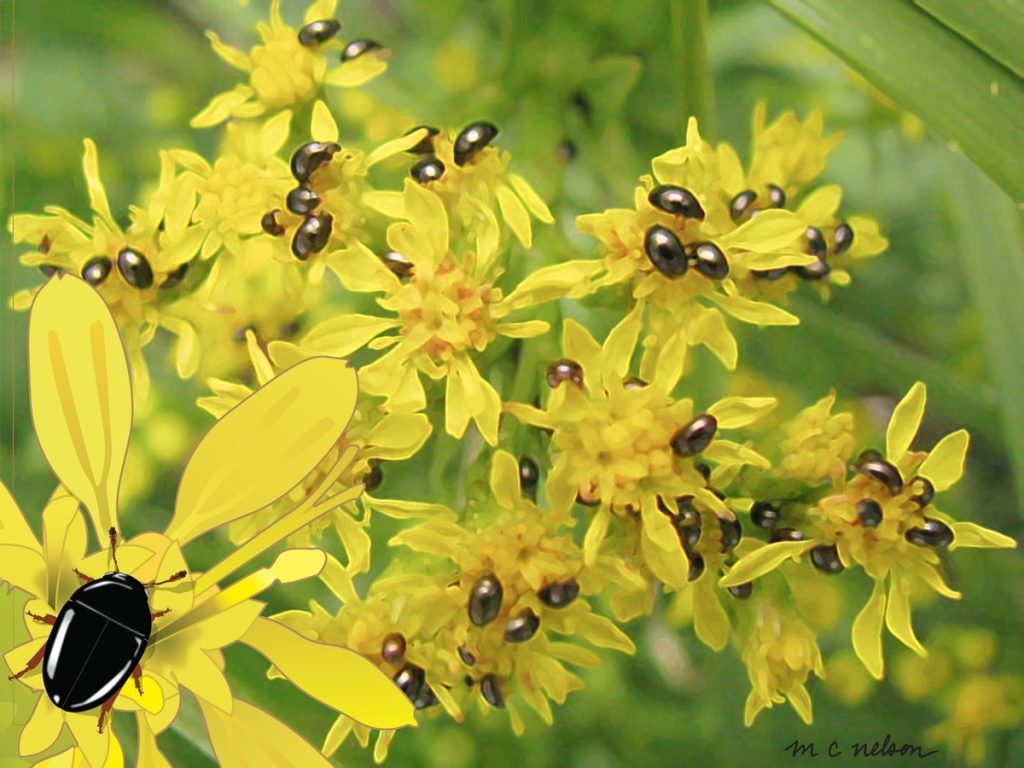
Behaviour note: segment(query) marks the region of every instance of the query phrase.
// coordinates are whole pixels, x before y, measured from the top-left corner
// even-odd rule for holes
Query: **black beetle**
[[[98,728],[102,732],[105,715],[110,711],[123,685],[132,677],[141,694],[141,670],[139,663],[149,642],[154,618],[164,615],[167,611],[152,613],[146,589],[185,578],[186,572],[180,571],[163,581],[144,584],[119,570],[116,558],[116,529],[109,530],[115,570],[93,579],[75,569],[76,573],[85,583],[74,592],[56,616],[28,613],[35,620],[52,626],[47,642],[29,661],[24,669],[8,679],[18,679],[42,662],[44,689],[55,707],[68,712],[82,712],[102,705]]]

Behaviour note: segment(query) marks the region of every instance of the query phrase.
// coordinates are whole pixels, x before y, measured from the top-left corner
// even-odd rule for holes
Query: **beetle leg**
[[[151,612],[151,616],[154,620],[163,616],[169,613],[172,609],[167,608],[159,611]]]
[[[24,675],[33,669],[41,663],[45,654],[46,644],[44,643],[36,654],[31,657],[24,669],[17,673],[8,677],[9,680],[19,679]]]
[[[54,625],[56,621],[57,617],[53,615],[39,615],[30,611],[26,614],[31,617],[38,622],[50,625]]]
[[[173,574],[168,578],[161,581],[154,581],[144,584],[144,588],[148,589],[157,586],[178,581],[186,577],[188,571],[182,570]]]
[[[135,686],[137,690],[140,695],[142,694],[141,679],[142,674],[141,665],[137,664],[134,669],[132,673],[132,678]]]
[[[116,547],[118,536],[116,528],[110,526],[109,533],[111,553],[116,573],[120,571],[116,557]]]
[[[118,688],[102,705],[99,717],[97,728],[98,733],[103,733],[104,724],[107,713],[112,709],[114,703],[120,692],[121,688]]]
[[[73,568],[74,571],[78,578],[87,583],[94,581],[95,579],[83,573],[76,568]]]

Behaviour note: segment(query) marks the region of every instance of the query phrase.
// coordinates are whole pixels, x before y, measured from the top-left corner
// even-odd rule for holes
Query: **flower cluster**
[[[191,122],[197,128],[224,125],[215,157],[171,147],[160,153],[160,176],[125,228],[111,214],[95,146],[86,139],[84,168],[93,218],[87,222],[58,207],[11,218],[13,238],[34,247],[20,258],[51,278],[44,286],[11,297],[14,308],[31,308],[32,412],[42,448],[61,485],[43,511],[43,541],[37,541],[7,493],[0,500],[0,576],[30,594],[25,624],[32,639],[5,653],[13,675],[33,689],[46,688],[40,643],[82,578],[97,578],[110,564],[151,592],[155,630],[134,680],[98,709],[131,712],[139,724],[139,765],[162,765],[156,738],[177,716],[182,686],[196,694],[215,752],[227,764],[254,765],[271,749],[281,765],[324,765],[350,734],[384,760],[397,728],[444,714],[456,721],[502,709],[519,735],[531,710],[546,724],[602,657],[591,648],[634,652],[623,623],[652,613],[667,594],[670,618],[717,652],[732,645],[748,671],[747,725],[764,709],[787,701],[806,723],[813,717],[809,684],[825,672],[817,637],[839,623],[848,571],[868,575],[874,590],[852,624],[852,653],[873,677],[882,678],[884,628],[919,656],[926,653],[911,624],[911,603],[922,587],[956,599],[940,568],[945,549],[1016,546],[1011,538],[947,514],[944,493],[961,478],[969,437],[958,429],[927,451],[913,449],[925,405],[925,385],[916,383],[891,415],[883,451],[856,452],[862,429],[833,392],[787,420],[775,392],[733,376],[720,388],[691,347],[705,345],[730,372],[740,355],[728,318],[760,326],[797,324],[787,297],[806,283],[823,295],[850,282],[850,268],[887,247],[873,219],[839,213],[841,189],[816,183],[839,137],[825,135],[822,117],[754,113],[752,153],[745,165],[731,145],[709,143],[690,118],[685,145],[653,158],[628,207],[580,215],[576,229],[600,243],[597,257],[563,257],[572,245],[556,230],[547,204],[515,167],[498,126],[483,118],[458,127],[428,127],[354,89],[385,71],[388,48],[365,37],[341,42],[335,0],[315,0],[297,27],[286,25],[274,0],[257,44],[246,53],[209,34],[214,52],[248,79],[210,102]],[[150,390],[142,350],[162,328],[173,336],[174,368],[183,379],[199,373],[210,389],[198,404],[217,420],[186,466],[169,528],[118,540],[118,492],[135,403]],[[285,680],[338,713],[319,750],[230,690],[222,650],[240,641],[267,658],[270,678]],[[94,713],[67,712],[43,694],[22,737],[23,754],[39,754],[54,742],[64,722],[76,740],[67,758],[99,768],[121,753],[109,728],[97,734]],[[307,605],[264,618],[257,595],[272,584],[314,577],[327,589]],[[201,575],[192,574],[181,546],[222,526],[237,548]],[[964,722],[955,744],[976,755],[981,732],[1020,720],[1000,682],[1006,705]],[[991,677],[974,676],[947,708],[954,720],[994,689]],[[358,129],[336,119],[377,113],[371,149],[357,146]],[[373,552],[372,524],[397,525],[386,559]],[[225,585],[227,578],[270,549],[279,553],[273,564]],[[89,554],[83,506],[103,547]],[[334,88],[349,89],[344,105],[333,104]]]

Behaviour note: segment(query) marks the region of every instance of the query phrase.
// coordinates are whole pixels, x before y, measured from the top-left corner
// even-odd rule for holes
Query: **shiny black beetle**
[[[43,662],[42,676],[46,693],[56,707],[67,712],[82,712],[102,705],[98,728],[102,732],[104,720],[123,686],[130,676],[141,694],[141,668],[139,664],[150,639],[153,619],[163,615],[168,611],[151,612],[146,589],[185,578],[186,571],[179,571],[166,580],[144,584],[119,570],[116,558],[116,529],[109,530],[114,569],[98,579],[74,570],[85,583],[74,592],[56,616],[28,613],[35,620],[52,626],[47,642],[29,661],[24,669],[8,679],[18,679]]]

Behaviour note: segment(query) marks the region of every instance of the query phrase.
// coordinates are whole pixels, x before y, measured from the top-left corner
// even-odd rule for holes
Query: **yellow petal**
[[[229,685],[221,669],[205,651],[190,646],[189,652],[180,656],[175,662],[173,674],[179,683],[194,693],[201,703],[208,702],[229,715],[233,711],[234,702]]]
[[[41,598],[46,598],[46,585],[47,575],[45,563],[41,554],[37,549],[31,549],[17,545],[0,544],[0,581],[8,581],[10,585],[24,590],[31,595]]]
[[[719,311],[711,309],[702,313],[697,321],[690,326],[691,336],[689,340],[691,344],[703,343],[714,353],[728,370],[735,370],[738,360],[738,346],[735,338],[729,330],[724,318]]]
[[[605,387],[609,388],[622,381],[628,372],[643,320],[643,305],[639,303],[610,331],[602,347],[601,354],[603,364],[601,371]]]
[[[786,694],[791,705],[806,725],[810,725],[813,721],[812,702],[809,694],[805,686],[801,683],[797,683]]]
[[[499,450],[493,455],[490,476],[490,487],[495,498],[501,506],[507,509],[514,509],[521,500],[521,493],[518,462],[508,451]]]
[[[712,580],[708,578],[704,578],[694,585],[693,601],[694,619],[694,629],[700,640],[714,650],[719,651],[724,648],[728,640],[730,626],[728,618],[718,599]]]
[[[426,236],[429,243],[430,256],[436,264],[447,254],[449,239],[448,218],[444,205],[439,196],[414,181],[407,179],[405,184],[404,193],[405,212],[408,219],[413,225],[420,235]],[[421,255],[413,252],[405,254],[414,260]]]
[[[99,294],[81,279],[66,275],[53,277],[37,294],[30,317],[29,362],[31,404],[35,430],[45,457],[64,486],[86,505],[100,541],[105,540],[109,528],[117,525],[117,497],[132,421],[132,397],[126,357],[114,320]]]
[[[770,397],[726,397],[712,405],[708,410],[717,420],[719,428],[728,429],[743,427],[755,422],[774,409],[778,403],[777,399]]]
[[[283,110],[264,123],[259,130],[259,146],[260,156],[268,158],[274,156],[287,141],[290,131],[292,114],[290,110]]]
[[[278,720],[265,712],[241,700],[236,700],[233,712],[229,716],[216,707],[209,706],[200,699],[200,705],[210,738],[210,743],[216,755],[218,764],[224,768],[251,768],[258,766],[269,768],[331,768],[330,762],[317,750]]]
[[[425,503],[412,501],[379,499],[364,495],[365,502],[373,509],[393,518],[402,519],[425,517],[438,517],[452,519],[457,517],[456,513],[444,506],[439,504]]]
[[[749,220],[732,232],[719,238],[719,245],[755,252],[765,252],[783,248],[792,243],[804,233],[806,226],[802,220],[791,212],[779,209],[761,211],[757,216]]]
[[[91,208],[111,230],[120,231],[115,222],[111,212],[105,190],[99,174],[97,149],[95,144],[90,138],[83,141],[85,151],[83,161],[84,172],[87,184]]]
[[[877,679],[882,679],[884,667],[881,635],[886,603],[883,581],[876,580],[872,596],[856,618],[852,628],[852,640],[854,651],[864,664],[869,673]]]
[[[673,589],[680,589],[687,583],[687,559],[678,543],[671,549],[667,548],[661,543],[660,532],[651,530],[651,526],[645,524],[642,529],[641,536],[641,550],[645,563],[655,576]],[[656,511],[655,515],[665,517]]]
[[[252,626],[241,640],[266,657],[291,683],[316,700],[364,725],[374,728],[393,729],[415,724],[413,704],[389,678],[368,660],[348,649],[309,640],[280,623],[261,617]]]
[[[593,275],[601,269],[602,263],[596,260],[576,260],[544,267],[531,273],[501,302],[510,309],[520,309],[569,295],[582,296],[588,292],[588,282]]]
[[[585,535],[583,545],[584,563],[589,566],[595,563],[599,553],[601,545],[605,538],[610,524],[610,515],[605,508],[601,506],[595,513],[590,522]]]
[[[358,87],[384,72],[387,68],[387,61],[380,55],[364,55],[346,62],[340,66],[329,69],[323,81],[329,85],[345,88]]]
[[[764,469],[770,469],[771,465],[767,459],[752,449],[731,441],[717,439],[705,450],[701,454],[704,459],[712,461],[719,465],[729,464],[734,465],[752,465]]]
[[[449,373],[446,384],[445,393],[445,428],[448,434],[456,438],[461,438],[465,432],[471,417],[471,407],[464,389],[463,380],[454,367]]]
[[[158,683],[151,677],[147,675],[143,675],[140,681],[142,691],[141,695],[132,680],[124,685],[118,698],[119,705],[125,700],[133,702],[140,709],[152,714],[160,713],[164,704],[164,699],[162,690]]]
[[[378,335],[400,324],[397,320],[361,314],[344,314],[318,324],[308,333],[303,338],[300,345],[304,352],[311,354],[325,354],[344,357],[361,348]]]
[[[366,157],[365,164],[367,168],[371,167],[381,161],[410,149],[417,144],[429,134],[426,128],[420,128],[406,135],[387,142],[377,147]]]
[[[591,391],[597,391],[600,387],[600,380],[602,351],[600,347],[584,326],[572,319],[566,319],[563,325],[563,335],[562,344],[567,358],[577,363],[584,369],[584,385]]]
[[[8,488],[0,482],[0,543],[19,546],[39,551],[39,544]]]
[[[955,537],[949,548],[954,549],[958,547],[993,548],[1016,548],[1017,542],[1010,537],[998,532],[970,522],[956,522],[952,524]]]
[[[308,475],[341,436],[353,413],[358,388],[355,372],[338,358],[317,357],[296,364],[256,391],[218,421],[195,450],[182,476],[173,518],[165,534],[184,543],[212,529],[264,508],[286,493]]]
[[[495,192],[501,213],[503,218],[517,238],[528,249],[532,244],[532,231],[529,217],[525,207],[518,197],[507,186],[501,185],[496,187]]]
[[[348,558],[348,564],[347,569],[354,574],[363,573],[369,570],[371,543],[366,527],[360,525],[347,514],[342,511],[333,516],[334,526]]]
[[[769,303],[756,301],[737,296],[725,296],[718,294],[709,294],[723,310],[740,321],[761,326],[790,326],[799,324],[799,318],[786,310]]]
[[[431,433],[431,426],[426,414],[387,414],[366,433],[368,449],[365,455],[393,460],[409,458],[421,448]]]
[[[32,714],[22,730],[19,743],[19,754],[23,756],[34,755],[50,747],[56,740],[64,724],[64,717],[62,711],[52,704],[46,693],[39,696]]]
[[[908,451],[917,432],[924,412],[926,401],[926,388],[922,382],[916,382],[895,408],[889,421],[886,436],[886,454],[890,461],[898,462],[906,451]]]
[[[337,124],[326,105],[323,101],[317,100],[313,106],[311,122],[311,136],[315,141],[324,142],[337,142],[339,133]]]
[[[885,621],[891,633],[909,648],[922,657],[927,656],[927,652],[917,638],[912,626],[910,604],[905,588],[906,584],[905,580],[894,575],[891,578],[886,608]]]
[[[246,102],[255,94],[250,86],[240,84],[231,90],[214,96],[205,108],[192,118],[190,125],[195,128],[211,127],[229,118]]]
[[[361,243],[357,242],[352,248],[332,255],[328,261],[328,265],[348,290],[358,292],[378,292],[393,293],[401,288],[401,281],[383,263],[380,259]]]
[[[521,199],[529,211],[539,220],[550,225],[554,220],[548,207],[532,187],[523,177],[513,173],[508,176],[509,183]]]
[[[970,438],[966,430],[961,429],[947,435],[935,445],[923,463],[918,467],[917,474],[927,478],[932,482],[937,492],[944,491],[956,483],[962,475]]]
[[[243,71],[249,71],[251,68],[249,57],[243,52],[222,42],[217,34],[211,31],[207,31],[206,35],[210,39],[213,50],[223,61],[236,68]]]
[[[802,220],[810,224],[832,219],[841,202],[842,190],[838,185],[825,185],[814,190],[803,200],[795,212]]]
[[[501,324],[497,326],[498,333],[510,338],[532,338],[544,334],[551,328],[548,322],[540,320],[527,321]]]
[[[775,542],[759,548],[739,559],[732,567],[726,575],[719,580],[718,585],[723,588],[733,586],[752,581],[778,568],[782,563],[791,558],[798,557],[817,543],[813,540],[803,541]]]

